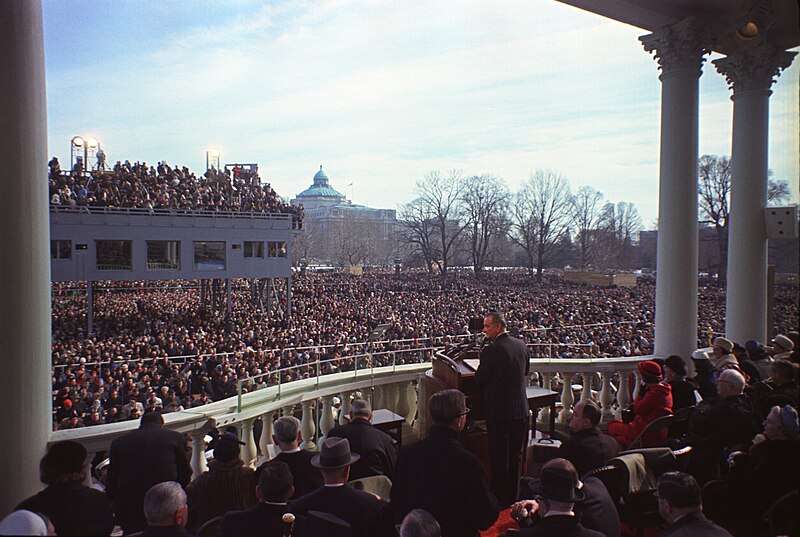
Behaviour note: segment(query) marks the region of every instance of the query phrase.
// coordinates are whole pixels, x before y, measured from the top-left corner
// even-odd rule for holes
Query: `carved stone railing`
[[[207,469],[205,436],[213,428],[235,426],[245,444],[241,449],[242,459],[249,465],[254,465],[260,452],[263,459],[272,456],[272,420],[281,415],[294,415],[298,407],[301,412],[301,430],[304,448],[315,449],[319,442],[334,426],[333,399],[338,396],[341,401],[340,422],[348,414],[351,395],[357,392],[370,399],[374,408],[387,408],[404,417],[411,432],[417,434],[427,425],[416,417],[425,415],[424,396],[418,401],[417,380],[432,366],[426,362],[365,368],[313,377],[268,387],[202,406],[164,415],[166,428],[190,435],[192,448],[191,465],[195,477]],[[595,392],[603,413],[603,423],[619,417],[620,411],[631,402],[629,375],[634,373],[633,398],[638,391],[640,377],[636,365],[650,356],[630,358],[559,359],[531,359],[532,373],[538,374],[541,386],[552,389],[561,385],[561,408],[556,421],[564,423],[569,420],[575,400],[572,379],[578,374],[581,378],[580,399],[592,397]],[[107,450],[113,440],[137,428],[137,420],[112,424],[52,432],[51,442],[70,439],[81,442],[87,449],[91,461],[97,453]],[[260,419],[263,425],[257,446],[253,433],[255,419]],[[431,353],[431,348],[394,351],[395,357],[414,352]],[[550,408],[540,410],[538,422],[548,422]],[[281,370],[267,374],[281,374]]]

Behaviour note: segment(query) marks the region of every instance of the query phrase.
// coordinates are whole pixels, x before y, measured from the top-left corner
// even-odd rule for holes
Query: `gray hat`
[[[345,467],[359,460],[360,454],[351,453],[348,439],[335,437],[331,437],[326,439],[323,443],[320,453],[312,457],[311,462],[312,466],[323,469],[337,469]]]
[[[723,337],[716,337],[713,342],[713,346],[722,349],[724,352],[729,353],[733,350],[733,343],[729,340]]]
[[[782,334],[778,334],[773,340],[773,344],[779,346],[787,351],[792,351],[794,347],[794,342],[789,338]]]

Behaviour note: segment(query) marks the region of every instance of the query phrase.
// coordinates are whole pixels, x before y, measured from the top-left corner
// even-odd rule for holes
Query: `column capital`
[[[769,90],[783,70],[789,67],[797,53],[779,49],[770,44],[765,43],[753,48],[740,51],[725,57],[713,61],[717,71],[727,79],[729,87],[733,89],[734,96],[739,92],[759,90]]]
[[[692,71],[698,78],[701,74],[704,57],[709,51],[705,42],[702,28],[698,26],[693,18],[689,17],[675,24],[657,29],[653,33],[642,36],[639,39],[647,52],[653,53],[662,72],[660,79],[680,72]]]

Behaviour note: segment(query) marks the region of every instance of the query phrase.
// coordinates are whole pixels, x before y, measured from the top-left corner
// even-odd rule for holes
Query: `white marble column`
[[[767,201],[768,179],[768,136],[770,88],[782,70],[788,68],[796,53],[778,49],[767,43],[754,48],[736,53],[713,62],[719,72],[725,76],[733,90],[733,125],[731,185],[729,227],[725,333],[727,338],[742,344],[748,340],[768,341],[767,326],[767,279],[768,245],[763,213]]]
[[[39,465],[52,429],[50,288],[49,225],[47,168],[48,161],[42,3],[37,1],[22,2],[0,1],[0,126],[0,153],[3,157],[0,173],[0,243],[4,247],[0,259],[0,320],[0,358],[3,364],[0,386],[3,410],[0,414],[0,430],[5,432],[0,459],[0,474],[4,483],[0,490],[0,516],[7,514],[22,500],[40,490]]]
[[[700,40],[701,33],[694,26],[690,18],[674,25],[661,28],[650,34],[640,37],[646,51],[654,53],[662,72],[659,78],[662,83],[661,108],[661,146],[660,155],[655,337],[655,354],[666,356],[672,354],[688,357],[697,345],[698,213],[697,169],[698,157],[698,84],[705,52]]]

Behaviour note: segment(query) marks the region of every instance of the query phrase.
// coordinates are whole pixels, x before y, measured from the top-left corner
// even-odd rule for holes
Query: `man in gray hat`
[[[306,515],[311,511],[319,511],[332,514],[351,525],[353,537],[377,537],[390,535],[388,521],[383,517],[389,504],[366,492],[355,489],[347,485],[350,474],[350,465],[359,459],[359,455],[350,452],[349,440],[330,436],[322,444],[321,452],[312,458],[311,464],[321,471],[324,482],[323,486],[297,499],[290,504],[289,511],[294,514]]]

